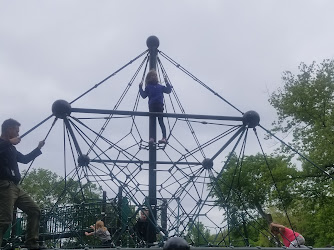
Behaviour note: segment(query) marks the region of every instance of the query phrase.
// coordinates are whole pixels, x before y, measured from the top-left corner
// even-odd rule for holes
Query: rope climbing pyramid
[[[52,123],[47,136],[52,133],[53,128],[57,126],[63,127],[63,136],[59,140],[58,150],[64,159],[65,178],[71,178],[78,181],[82,187],[89,183],[94,183],[107,192],[107,197],[115,197],[121,193],[137,211],[148,209],[149,213],[148,242],[152,244],[157,241],[166,239],[171,236],[187,237],[192,229],[202,225],[216,233],[216,238],[209,240],[203,234],[204,244],[209,245],[214,241],[214,245],[231,245],[228,241],[229,221],[233,212],[217,204],[228,204],[228,197],[219,197],[221,185],[225,185],[238,195],[240,191],[233,188],[231,183],[223,183],[219,182],[226,166],[235,155],[242,159],[247,144],[248,130],[254,130],[257,137],[256,127],[262,128],[267,134],[271,132],[260,126],[260,115],[254,111],[242,112],[159,49],[159,39],[153,36],[147,39],[148,49],[139,55],[72,101],[57,100],[53,103],[51,115],[22,136],[44,124]],[[177,93],[184,91],[181,84],[168,74],[164,62],[168,63],[183,73],[205,92],[221,103],[222,111],[229,110],[230,116],[188,113]],[[169,83],[172,87],[171,93],[165,96],[164,113],[148,112],[147,101],[140,97],[138,85],[143,82],[147,73],[152,69],[156,71],[161,84]],[[93,107],[87,107],[86,98],[90,98],[90,102],[100,103],[99,94],[100,88],[108,92],[110,104],[102,109],[97,105]],[[167,132],[167,143],[157,143],[161,134],[157,120],[159,116],[164,118]],[[245,210],[243,223],[257,216]],[[271,233],[261,225],[253,225],[269,237]],[[248,235],[240,230],[245,245],[249,246]],[[210,110],[210,100],[205,100],[204,106]],[[218,240],[218,235],[225,235]],[[240,161],[235,164],[240,167]],[[135,73],[130,75],[129,70]],[[157,237],[157,232],[162,238]]]

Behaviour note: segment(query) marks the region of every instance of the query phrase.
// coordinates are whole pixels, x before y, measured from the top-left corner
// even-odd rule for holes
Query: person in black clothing
[[[18,166],[18,162],[26,164],[33,160],[42,153],[41,150],[45,143],[44,141],[39,142],[38,146],[33,151],[26,155],[24,155],[16,150],[15,146],[20,142],[19,131],[20,123],[13,119],[9,119],[4,121],[1,128],[0,147],[0,247],[3,239],[3,235],[9,227],[13,219],[13,208],[16,206],[27,214],[27,225],[25,246],[30,249],[41,249],[38,243],[39,233],[40,210],[38,206],[20,186],[18,185],[21,179],[20,172]]]
[[[135,224],[133,229],[136,235],[139,242],[141,241],[145,241],[145,243],[148,239],[148,219],[147,219],[149,211],[145,209],[140,212],[140,216]]]

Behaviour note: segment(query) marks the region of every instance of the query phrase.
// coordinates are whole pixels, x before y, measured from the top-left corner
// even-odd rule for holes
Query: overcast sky
[[[177,62],[236,107],[242,111],[255,110],[261,115],[261,125],[269,128],[275,117],[275,111],[267,102],[269,94],[282,86],[281,73],[286,70],[296,73],[301,61],[309,64],[313,61],[320,62],[324,59],[333,58],[334,33],[332,31],[334,24],[334,1],[328,0],[288,0],[228,1],[218,0],[118,1],[68,0],[46,1],[38,0],[20,1],[14,0],[8,1],[0,0],[0,116],[2,121],[10,117],[17,119],[22,123],[21,133],[25,132],[51,114],[51,107],[54,101],[60,99],[71,101],[147,49],[146,40],[151,35],[157,36],[160,41],[159,49]],[[196,84],[174,67],[169,65],[167,70],[175,90],[184,104],[187,112],[197,114],[241,115]],[[91,94],[76,103],[75,107],[111,109],[120,94],[118,85],[111,80],[103,85],[100,90],[93,90]],[[18,147],[22,152],[26,152],[44,138],[49,125],[26,137]],[[38,166],[44,167],[48,165],[53,171],[62,172],[47,162],[54,157],[55,145],[58,141],[48,141]],[[115,81],[125,84],[129,81],[137,66],[133,66],[124,76],[119,76]],[[139,110],[146,111],[146,100],[139,105]]]
[[[334,23],[333,9],[334,5],[333,1],[266,1],[195,1],[63,1],[6,1],[0,0],[0,65],[1,87],[0,112],[1,120],[12,117],[22,122],[21,133],[29,129],[50,114],[52,103],[59,98],[71,101],[147,49],[146,40],[151,35],[157,36],[160,41],[159,49],[176,61],[231,103],[242,111],[254,110],[261,115],[261,124],[269,128],[271,123],[275,118],[275,111],[268,103],[268,95],[282,86],[281,75],[286,69],[295,73],[300,62],[310,63],[333,57],[334,34],[330,31]],[[190,80],[175,70],[168,74],[188,113],[215,113],[221,115],[237,115],[222,102],[211,104],[210,95],[203,95],[206,90],[201,87],[187,87],[185,82]],[[112,95],[113,91],[111,83],[101,91],[107,96],[100,96],[99,91],[85,102],[84,98],[78,107],[105,108],[113,108],[112,102],[120,97]],[[104,103],[96,103],[104,99]],[[129,81],[128,77],[122,81]]]

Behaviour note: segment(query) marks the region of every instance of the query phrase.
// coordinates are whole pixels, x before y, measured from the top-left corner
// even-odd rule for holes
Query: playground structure
[[[54,207],[44,211],[41,221],[41,232],[40,236],[42,240],[52,240],[58,247],[64,238],[76,238],[78,245],[84,247],[84,233],[90,225],[98,219],[104,220],[112,235],[114,246],[135,247],[147,247],[162,243],[170,236],[187,237],[192,228],[199,227],[201,223],[216,233],[217,237],[213,242],[202,236],[205,246],[230,246],[235,244],[229,240],[229,214],[217,206],[217,198],[212,195],[219,193],[218,186],[210,185],[220,178],[233,153],[237,151],[244,152],[249,129],[254,130],[257,139],[256,127],[284,143],[260,125],[260,115],[254,111],[242,112],[164,53],[158,49],[159,41],[157,37],[153,36],[147,39],[148,49],[115,72],[72,101],[58,100],[53,103],[52,114],[26,133],[22,137],[53,119],[52,123],[46,137],[47,138],[58,121],[63,121],[65,145],[63,150],[72,152],[64,158],[73,158],[73,169],[66,172],[64,178],[71,178],[78,181],[82,187],[88,183],[95,183],[105,190],[102,200],[95,203],[84,203],[75,205],[59,207],[56,201]],[[235,116],[192,114],[186,112],[174,86],[171,95],[165,98],[165,113],[161,114],[167,120],[168,134],[168,144],[149,143],[148,138],[158,139],[156,119],[159,113],[138,111],[140,96],[130,98],[134,103],[131,111],[119,109],[138,77],[142,83],[148,70],[155,69],[159,74],[160,79],[166,79],[173,84],[159,56],[171,63],[210,93],[233,109]],[[122,93],[120,98],[112,109],[77,108],[75,103],[142,57],[144,57]],[[137,239],[136,232],[131,231],[136,221],[137,213],[147,208],[149,212],[147,235],[148,239],[143,242]],[[12,242],[23,233],[18,228],[25,228],[24,216],[18,215],[13,227],[11,236]],[[244,246],[250,246],[247,230],[240,231]],[[245,212],[244,221],[254,218],[252,214]],[[270,237],[270,232],[264,228],[257,228]],[[199,131],[205,131],[205,136],[199,135]],[[218,234],[224,234],[223,238],[218,240]],[[148,133],[143,132],[143,127]]]

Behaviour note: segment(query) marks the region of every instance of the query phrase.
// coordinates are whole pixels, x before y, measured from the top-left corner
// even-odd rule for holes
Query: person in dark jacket
[[[9,227],[13,219],[13,208],[16,206],[27,214],[27,225],[25,246],[29,249],[40,249],[38,242],[39,232],[40,210],[38,206],[20,186],[18,185],[21,179],[20,172],[18,166],[18,162],[26,164],[33,160],[41,154],[41,149],[45,143],[44,141],[39,142],[38,147],[28,154],[24,155],[16,150],[15,146],[20,142],[19,131],[20,123],[13,119],[9,119],[4,121],[1,128],[0,147],[0,247],[3,239],[3,235]]]
[[[166,86],[159,84],[158,78],[157,74],[155,70],[150,70],[146,76],[145,83],[145,90],[142,89],[142,82],[140,83],[139,88],[140,94],[144,99],[148,96],[148,100],[149,112],[160,112],[162,113],[164,109],[164,93],[170,94],[171,92],[172,87],[171,86],[165,78]],[[157,142],[159,143],[167,143],[166,134],[166,128],[164,124],[163,117],[164,116],[158,116],[158,121],[161,128],[162,134],[162,139]],[[150,138],[150,143],[151,143],[155,142],[155,138]]]
[[[136,238],[137,236],[137,241],[143,243],[147,241],[148,239],[148,219],[149,213],[148,209],[144,209],[140,212],[140,216],[137,220],[136,223],[133,228],[133,233],[134,231]]]

